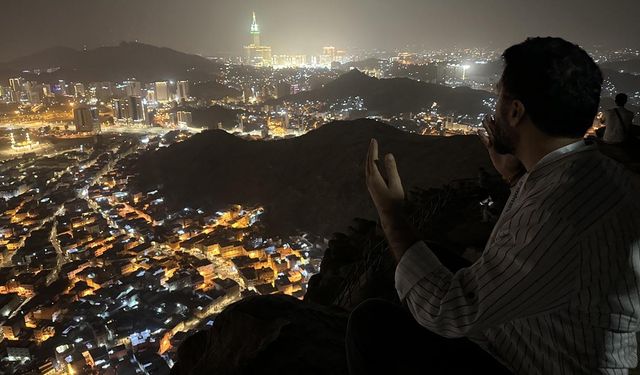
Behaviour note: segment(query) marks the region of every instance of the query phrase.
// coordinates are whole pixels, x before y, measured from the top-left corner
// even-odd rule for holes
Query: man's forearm
[[[381,225],[387,239],[390,248],[395,259],[399,262],[406,251],[415,243],[419,240],[419,238],[415,230],[404,214],[396,210],[391,212],[380,213]]]

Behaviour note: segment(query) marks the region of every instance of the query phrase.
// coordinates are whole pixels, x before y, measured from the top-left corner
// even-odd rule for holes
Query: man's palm
[[[372,138],[369,148],[365,165],[365,173],[367,186],[373,201],[379,213],[389,212],[394,209],[397,203],[404,200],[404,192],[401,181],[394,158],[392,154],[387,154],[385,158],[385,168],[388,178],[388,182],[384,180],[376,164],[378,157],[378,145],[376,140]]]

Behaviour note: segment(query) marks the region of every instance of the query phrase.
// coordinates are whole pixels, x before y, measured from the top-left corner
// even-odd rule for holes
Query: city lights
[[[298,196],[316,197],[314,188],[324,194],[331,185],[345,184],[342,175],[326,180],[288,172],[324,166],[335,148],[322,147],[322,155],[305,160],[300,155],[316,153],[295,143],[336,125],[359,123],[381,125],[390,138],[408,135],[416,142],[468,140],[477,134],[484,116],[494,113],[499,102],[495,89],[503,71],[503,46],[498,43],[451,43],[439,48],[439,35],[426,35],[420,44],[398,41],[392,49],[386,39],[412,29],[410,20],[388,21],[384,13],[369,30],[356,33],[373,4],[348,17],[353,26],[343,24],[342,9],[333,11],[335,18],[285,16],[267,6],[216,15],[230,20],[205,26],[189,18],[189,10],[169,16],[176,25],[151,16],[164,8],[159,6],[138,13],[114,6],[130,23],[93,11],[80,13],[72,23],[62,11],[45,15],[25,4],[35,14],[29,27],[52,35],[14,50],[21,51],[56,40],[65,47],[51,48],[0,63],[0,372],[14,373],[71,374],[164,373],[175,363],[179,346],[192,334],[210,328],[224,308],[248,296],[282,294],[303,299],[312,276],[318,275],[331,235],[301,226],[317,213],[314,207],[295,206],[295,217],[283,221],[272,215],[274,204],[255,192],[268,192],[289,202]],[[638,48],[586,48],[603,69],[602,104],[608,106],[617,92],[627,91],[631,110],[640,110]],[[499,205],[499,197],[489,197],[469,206],[488,223],[487,211]],[[213,28],[224,24],[228,45],[213,45]],[[127,42],[108,45],[125,31],[127,35],[157,43]],[[323,36],[310,41],[304,19]],[[601,108],[590,134],[596,133],[605,118]],[[187,39],[200,41],[183,52],[178,47]],[[60,17],[58,29],[38,25]],[[26,31],[15,27],[7,45]],[[285,155],[265,167],[261,163],[273,155]],[[361,131],[352,127],[330,140]],[[301,188],[286,190],[280,187],[305,182]],[[201,181],[187,178],[194,175],[212,177]],[[359,147],[355,141],[344,147],[350,151]],[[249,143],[255,152],[238,151]],[[343,165],[362,163],[344,158]],[[292,168],[281,167],[292,160]]]

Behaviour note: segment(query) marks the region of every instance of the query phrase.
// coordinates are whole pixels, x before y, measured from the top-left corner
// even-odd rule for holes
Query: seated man
[[[399,208],[404,200],[404,193],[393,155],[387,154],[384,159],[387,181],[377,166],[378,144],[372,139],[366,164],[366,181],[391,250],[398,263],[395,278],[397,292],[406,309],[378,300],[366,301],[352,312],[347,333],[347,353],[351,373],[454,374],[478,373],[557,374],[625,374],[637,365],[636,333],[640,328],[640,205],[635,177],[621,165],[601,154],[582,139],[598,111],[602,79],[600,69],[583,49],[559,38],[533,38],[509,48],[503,54],[505,66],[498,88],[498,101],[495,118],[486,118],[483,124],[488,134],[483,139],[495,167],[512,186],[512,193],[479,260],[456,271],[448,270],[424,242],[420,241]]]
[[[634,113],[625,108],[628,98],[627,94],[621,93],[615,96],[616,107],[605,111],[604,116],[601,122],[606,125],[603,138],[604,142],[612,144],[619,144],[630,140],[633,135],[632,126],[634,115]]]

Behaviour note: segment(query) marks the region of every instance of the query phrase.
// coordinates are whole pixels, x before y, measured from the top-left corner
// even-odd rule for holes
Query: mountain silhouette
[[[334,122],[296,138],[268,141],[251,141],[242,139],[221,130],[205,131],[186,140],[155,152],[143,155],[136,167],[138,174],[137,184],[140,189],[153,189],[160,184],[167,202],[172,208],[195,207],[222,208],[231,203],[264,205],[266,212],[264,221],[268,234],[288,234],[300,230],[326,235],[346,228],[354,217],[375,218],[375,212],[365,186],[363,164],[371,137],[379,140],[381,153],[394,152],[406,190],[418,185],[422,188],[439,187],[457,178],[476,177],[480,167],[489,168],[490,162],[484,148],[478,139],[472,136],[440,137],[425,137],[401,131],[389,125],[371,120],[363,119],[354,121]]]
[[[196,98],[204,100],[218,100],[227,97],[239,97],[243,94],[239,91],[212,80],[213,81],[194,82],[191,87],[190,95]]]
[[[443,113],[448,113],[460,115],[469,115],[475,117],[480,113],[488,112],[488,108],[483,105],[483,100],[491,98],[492,94],[487,92],[463,87],[453,88],[414,80],[406,78],[379,79],[366,75],[355,68],[318,89],[304,92],[285,97],[279,100],[299,103],[309,101],[335,102],[356,96],[362,98],[367,109],[385,115],[392,115],[400,113],[419,112],[429,110],[435,101]]]
[[[18,76],[39,81],[52,82],[59,79],[83,82],[110,81],[116,82],[132,78],[145,82],[149,82],[161,80],[177,80],[181,79],[202,80],[210,79],[219,69],[219,65],[200,56],[188,54],[169,49],[136,42],[122,42],[117,46],[101,47],[86,51],[80,51],[65,47],[54,47],[0,64],[0,78],[5,79]],[[54,68],[59,69],[47,74],[46,70]],[[36,69],[42,70],[39,75],[32,71]],[[26,69],[32,73],[25,73]]]

